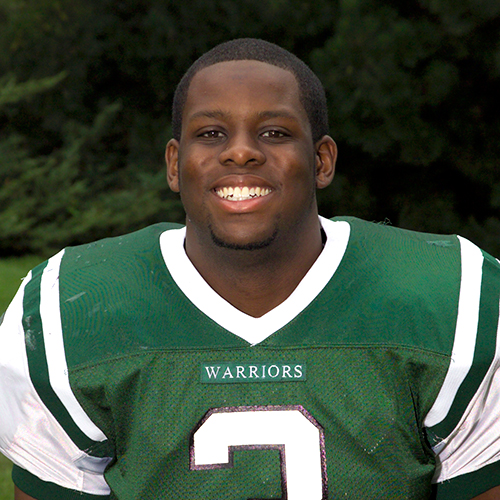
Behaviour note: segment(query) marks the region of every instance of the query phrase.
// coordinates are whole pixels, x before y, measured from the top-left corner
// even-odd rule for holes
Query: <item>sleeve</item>
[[[500,484],[500,339],[499,316],[500,286],[500,262],[483,252],[467,240],[461,239],[462,273],[456,330],[450,364],[439,394],[424,423],[428,429],[428,435],[436,457],[436,473],[433,481],[436,485],[437,499],[468,500]]]
[[[62,252],[29,273],[8,309],[0,326],[0,451],[14,463],[13,476],[14,482],[21,490],[39,500],[109,499],[110,490],[103,476],[104,470],[111,460],[107,447],[106,437],[89,419],[71,391],[64,353],[59,308],[59,267],[62,256]]]

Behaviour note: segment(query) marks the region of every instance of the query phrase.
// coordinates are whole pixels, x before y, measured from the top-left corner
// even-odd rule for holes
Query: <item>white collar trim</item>
[[[186,255],[184,247],[185,228],[165,231],[160,237],[160,246],[165,263],[173,279],[184,294],[198,309],[222,327],[253,345],[258,344],[290,322],[302,312],[320,293],[335,273],[345,253],[350,233],[350,225],[344,221],[333,221],[320,217],[321,224],[327,236],[325,247],[320,255],[296,288],[286,300],[270,311],[259,318],[255,318],[237,309],[215,292],[202,277]]]

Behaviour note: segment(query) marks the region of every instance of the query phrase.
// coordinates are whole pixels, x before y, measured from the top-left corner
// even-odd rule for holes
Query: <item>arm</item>
[[[24,493],[16,487],[15,488],[14,500],[35,500],[34,498]]]
[[[93,456],[85,451],[94,446],[105,446],[102,432],[96,427],[78,404],[69,384],[66,365],[58,361],[63,355],[56,359],[57,353],[63,351],[61,330],[57,330],[59,315],[58,306],[59,302],[58,269],[48,265],[46,267],[38,266],[24,281],[6,313],[0,328],[0,409],[9,408],[9,418],[0,418],[0,451],[14,463],[13,476],[14,483],[40,500],[57,498],[63,492],[62,498],[74,498],[84,493],[109,498],[109,489],[102,474],[110,458]],[[16,489],[14,496],[15,500],[31,500],[30,495]],[[48,344],[46,332],[55,333]]]
[[[498,486],[478,496],[473,498],[472,500],[500,500],[500,486]]]
[[[436,474],[433,481],[436,485],[436,498],[446,500],[451,498],[459,500],[500,500],[500,442],[498,438],[500,431],[499,411],[497,402],[500,395],[500,318],[498,304],[500,293],[500,262],[485,253],[480,253],[465,240],[461,239],[462,267],[464,276],[461,284],[458,310],[461,303],[467,303],[468,313],[457,318],[452,358],[440,392],[424,421],[432,448],[436,454]],[[464,317],[469,324],[462,322]]]

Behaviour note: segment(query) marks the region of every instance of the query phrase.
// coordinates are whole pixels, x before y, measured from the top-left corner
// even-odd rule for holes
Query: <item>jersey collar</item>
[[[324,249],[313,265],[293,292],[286,300],[270,311],[258,318],[250,316],[237,309],[215,292],[197,271],[187,256],[184,248],[185,228],[165,231],[160,237],[161,250],[166,266],[176,284],[189,300],[202,312],[222,327],[253,345],[260,343],[294,319],[315,299],[331,279],[338,267],[345,253],[350,233],[350,225],[345,221],[333,221],[320,217],[320,221],[327,237]]]

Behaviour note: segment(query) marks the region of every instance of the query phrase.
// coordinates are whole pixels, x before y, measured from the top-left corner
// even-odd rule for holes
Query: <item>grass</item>
[[[21,283],[22,278],[26,275],[29,270],[39,263],[41,259],[33,256],[25,256],[27,257],[0,259],[0,315],[4,312]],[[4,457],[0,453],[0,500],[12,500],[14,497],[14,489],[11,477],[11,472],[12,464]]]
[[[1,259],[0,262],[0,315],[4,312],[21,283],[22,279],[27,273],[31,269],[41,261],[40,257],[26,256],[25,257]]]
[[[0,500],[12,500],[14,497],[14,487],[11,478],[11,471],[12,465],[4,456],[0,454]]]

